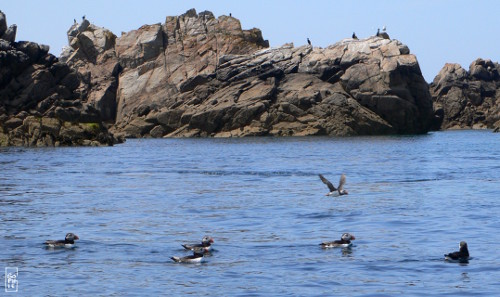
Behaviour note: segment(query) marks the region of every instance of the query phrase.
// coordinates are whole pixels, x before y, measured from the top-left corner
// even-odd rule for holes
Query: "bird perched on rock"
[[[353,32],[352,37],[354,39],[358,39],[358,38],[355,33],[356,32]]]
[[[464,240],[459,243],[459,251],[454,252],[443,255],[445,256],[445,260],[453,262],[467,262],[469,258],[469,253],[468,249],[467,244]]]
[[[333,197],[344,195],[348,195],[348,191],[344,189],[343,188],[346,182],[346,178],[344,174],[341,175],[338,187],[337,189],[331,182],[326,179],[323,175],[319,174],[319,176],[321,180],[324,184],[326,184],[330,191],[330,192],[325,195],[328,196],[335,196]]]
[[[312,45],[310,40],[311,39],[307,38],[307,41],[310,46]]]
[[[349,233],[343,233],[340,240],[337,240],[328,242],[324,242],[319,245],[323,248],[343,247],[344,248],[352,246],[352,240],[355,240],[355,236]]]
[[[64,240],[48,240],[43,243],[46,245],[52,248],[57,248],[61,247],[70,248],[74,247],[75,241],[76,240],[80,239],[79,238],[78,236],[72,233],[67,233]]]
[[[380,30],[378,27],[376,35],[377,37],[380,36]]]
[[[208,252],[211,248],[211,244],[214,243],[214,239],[209,236],[204,236],[200,244],[182,244],[183,247],[188,250],[202,249],[204,252]]]

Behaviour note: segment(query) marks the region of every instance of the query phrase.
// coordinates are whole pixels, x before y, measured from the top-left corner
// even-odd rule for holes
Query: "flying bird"
[[[331,182],[326,179],[323,175],[319,174],[319,176],[321,180],[324,184],[326,184],[330,191],[330,192],[325,195],[328,196],[335,196],[333,197],[344,195],[348,195],[348,191],[343,188],[346,182],[346,178],[344,174],[341,175],[338,187],[337,189]]]

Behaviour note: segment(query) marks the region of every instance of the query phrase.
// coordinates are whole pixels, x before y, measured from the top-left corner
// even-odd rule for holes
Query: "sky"
[[[408,46],[412,54],[416,55],[426,82],[431,82],[446,63],[458,63],[468,71],[471,62],[478,58],[489,59],[497,63],[500,59],[500,0],[379,0],[375,1],[347,0],[340,1],[314,0],[303,1],[291,0],[204,0],[143,0],[139,1],[125,0],[88,0],[84,1],[58,0],[41,1],[37,0],[0,0],[0,8],[6,15],[8,25],[17,24],[17,41],[32,41],[50,46],[50,52],[58,57],[63,46],[67,45],[67,31],[73,23],[73,18],[80,22],[83,15],[93,24],[109,29],[118,36],[146,24],[164,23],[166,16],[177,16],[194,7],[198,13],[207,10],[213,12],[216,17],[230,14],[240,20],[243,29],[259,28],[272,47],[276,47],[292,41],[296,47],[306,44],[309,37],[314,46],[326,47],[351,36],[354,31],[359,38],[365,38],[375,34],[378,28],[386,27],[391,39],[397,39]]]

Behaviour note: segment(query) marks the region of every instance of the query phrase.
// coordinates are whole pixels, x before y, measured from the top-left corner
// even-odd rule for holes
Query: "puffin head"
[[[65,240],[70,241],[78,240],[79,238],[78,236],[72,233],[67,233],[65,239]]]
[[[467,250],[467,243],[465,241],[461,241],[459,244],[459,249],[460,251],[465,250]]]
[[[346,241],[355,240],[355,236],[349,233],[344,233],[343,235],[342,233],[341,239]]]
[[[214,240],[209,236],[204,236],[202,239],[202,243],[214,243]]]

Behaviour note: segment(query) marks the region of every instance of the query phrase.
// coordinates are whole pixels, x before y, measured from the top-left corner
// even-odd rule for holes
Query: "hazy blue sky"
[[[264,38],[269,40],[271,46],[278,46],[291,41],[297,46],[304,45],[308,36],[315,46],[325,47],[351,35],[354,30],[360,39],[369,36],[385,25],[391,38],[397,39],[409,46],[412,53],[416,55],[425,78],[429,83],[447,62],[460,63],[467,71],[470,63],[477,58],[491,59],[495,62],[500,60],[500,0],[494,0],[429,0],[325,1],[245,0],[237,1],[145,0],[139,1],[117,0],[88,0],[84,1],[60,0],[41,1],[37,0],[3,0],[0,9],[6,13],[8,24],[18,24],[17,40],[27,40],[50,45],[52,54],[59,55],[62,47],[67,44],[66,31],[72,24],[74,19],[81,20],[82,15],[98,26],[107,28],[119,36],[121,32],[136,29],[145,24],[163,23],[166,16],[180,15],[192,7],[199,12],[206,10],[212,11],[216,17],[230,13],[241,21],[243,29],[258,28],[262,30]]]

